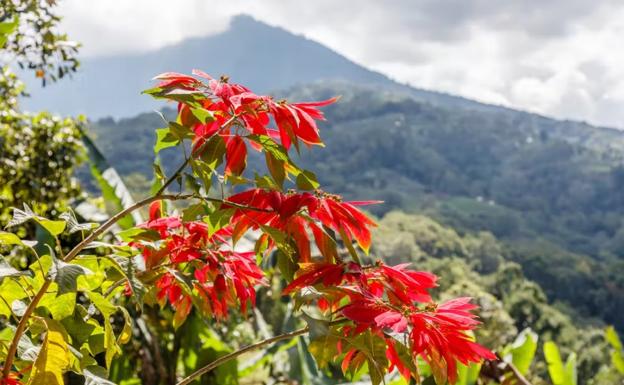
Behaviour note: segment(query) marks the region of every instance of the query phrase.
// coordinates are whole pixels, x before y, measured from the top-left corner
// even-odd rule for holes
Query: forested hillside
[[[372,209],[377,215],[396,208],[412,212],[426,213],[461,232],[487,230],[505,242],[506,259],[520,263],[528,277],[539,282],[551,299],[564,301],[585,316],[595,316],[622,327],[621,313],[624,299],[624,200],[620,192],[624,182],[624,169],[622,162],[624,135],[615,130],[592,127],[582,123],[558,121],[527,113],[508,110],[482,111],[441,107],[419,102],[407,94],[348,84],[332,82],[297,88],[277,95],[310,100],[340,94],[343,99],[326,110],[329,123],[320,127],[328,150],[315,153],[303,149],[299,163],[318,172],[323,187],[355,199],[370,197],[384,200],[385,204]],[[165,125],[157,113],[146,113],[130,119],[103,119],[92,125],[92,133],[115,167],[137,188],[147,188],[152,172],[153,129]],[[164,150],[161,160],[165,168],[183,155]]]

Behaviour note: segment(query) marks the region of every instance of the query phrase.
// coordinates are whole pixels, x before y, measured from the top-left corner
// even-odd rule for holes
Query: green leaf
[[[224,227],[228,225],[231,217],[235,211],[234,209],[227,209],[225,210],[221,209],[217,209],[207,216],[203,217],[203,221],[208,224],[208,235],[211,236],[216,232],[220,230]]]
[[[538,335],[528,328],[522,331],[511,346],[511,361],[521,374],[526,375],[533,360],[537,349]]]
[[[553,341],[548,341],[544,343],[544,354],[548,367],[548,371],[553,385],[565,385],[566,377],[566,372],[557,346]]]
[[[62,320],[73,315],[76,304],[76,292],[70,292],[59,295],[57,291],[52,291],[44,296],[38,306],[38,308],[42,307],[47,309],[54,320]]]
[[[213,112],[200,107],[195,107],[197,108],[191,108],[190,110],[194,117],[198,120],[203,124],[205,124],[208,122],[212,122],[216,119],[214,119],[214,114]]]
[[[88,366],[83,370],[83,374],[85,378],[85,385],[116,385],[107,379],[108,375],[107,370],[99,366]]]
[[[28,274],[28,272],[18,270],[12,267],[6,262],[2,260],[0,260],[0,282],[1,282],[3,278],[10,277],[16,277],[22,275]]]
[[[93,304],[102,314],[105,318],[109,317],[117,311],[117,307],[111,303],[105,297],[98,293],[94,292],[85,292]]]
[[[112,361],[115,356],[121,353],[121,349],[118,344],[111,323],[108,319],[118,310],[118,307],[109,302],[105,297],[98,293],[94,292],[85,292],[95,307],[102,313],[104,320],[104,339],[103,343],[105,351],[105,355],[106,367],[110,367]]]
[[[58,217],[64,220],[67,224],[67,228],[70,234],[80,231],[87,231],[99,226],[97,223],[79,223],[75,216],[73,211],[69,210],[69,211],[63,213]]]
[[[619,373],[623,374],[624,376],[624,357],[621,351],[612,351],[611,354],[611,360],[613,365]]]
[[[114,255],[108,257],[112,264],[126,279],[132,290],[132,295],[141,312],[143,309],[144,301],[143,299],[147,291],[143,284],[136,276],[136,272],[140,270],[134,258],[127,258]]]
[[[105,331],[104,336],[105,358],[106,363],[106,367],[110,367],[113,359],[116,355],[121,354],[121,349],[117,343],[117,340],[114,334],[111,323],[106,320],[104,322],[104,329]]]
[[[330,332],[330,327],[329,321],[320,319],[313,318],[304,312],[303,311],[301,316],[306,323],[309,329],[309,335],[311,339],[316,339],[329,334]]]
[[[73,345],[77,346],[81,346],[88,341],[89,337],[98,329],[101,329],[95,319],[89,318],[87,310],[81,305],[77,305],[76,310],[72,316],[62,319],[61,322],[71,337]]]
[[[19,18],[15,17],[10,21],[0,22],[0,35],[9,35],[13,33],[16,29],[19,24]]]
[[[356,250],[355,249],[351,241],[347,235],[343,228],[339,228],[339,233],[343,241],[344,246],[346,247],[349,253],[353,259],[356,263],[360,264],[360,260]]]
[[[199,203],[190,205],[182,211],[182,221],[192,221],[197,220],[197,218],[205,214],[206,214],[206,205],[203,203]]]
[[[481,365],[476,363],[471,363],[467,366],[462,364],[458,362],[458,377],[457,381],[454,385],[475,385],[479,376]]]
[[[222,164],[226,149],[225,143],[222,137],[218,135],[215,135],[208,140],[208,141],[201,145],[201,152],[198,154],[200,159],[202,160],[209,169],[209,173],[215,170],[218,166]]]
[[[61,260],[56,259],[54,264],[55,268],[51,273],[52,277],[58,286],[58,294],[61,295],[70,292],[77,292],[77,280],[80,275],[93,274],[89,269],[79,265],[71,263],[67,263]]]
[[[36,221],[51,234],[54,236],[56,236],[60,234],[64,231],[67,224],[64,220],[51,220],[41,217],[37,217]]]
[[[3,48],[8,40],[9,36],[15,31],[19,23],[19,19],[16,17],[11,21],[1,22],[0,25],[0,49]]]
[[[43,319],[47,330],[45,338],[31,372],[27,385],[64,385],[63,374],[70,366],[70,354],[66,340],[66,332],[61,324],[51,319]]]
[[[299,269],[297,264],[290,255],[282,250],[278,250],[276,253],[277,263],[278,268],[283,277],[289,282],[293,280],[295,272]]]
[[[296,184],[299,189],[304,190],[313,190],[317,189],[320,185],[317,179],[315,174],[310,171],[304,170],[296,176]]]
[[[100,265],[98,257],[94,255],[80,255],[72,261],[72,263],[83,267],[91,272],[90,274],[86,274],[79,276],[77,280],[78,290],[92,291],[100,287],[107,278],[107,274],[104,267]]]
[[[54,236],[61,234],[64,230],[66,225],[66,222],[62,220],[60,221],[50,220],[46,218],[39,216],[33,212],[31,208],[26,204],[24,204],[24,208],[23,210],[16,208],[13,209],[13,217],[11,221],[7,224],[7,227],[11,227],[22,224],[32,219],[38,223],[50,233]]]
[[[156,136],[157,134],[156,142],[154,146],[154,153],[157,154],[163,149],[176,146],[180,143],[180,140],[171,132],[170,128],[162,128],[156,129]]]
[[[9,305],[16,300],[21,300],[28,297],[28,293],[26,293],[20,284],[16,282],[12,279],[6,279],[4,280],[0,280],[0,295],[4,301],[0,300],[0,315],[7,317],[7,318],[11,316],[12,310]]]
[[[605,331],[605,337],[606,339],[613,348],[618,351],[622,351],[623,349],[622,343],[614,327],[612,326],[608,326]]]
[[[333,357],[337,356],[337,347],[341,339],[335,335],[330,333],[323,336],[317,339],[311,340],[308,349],[314,358],[317,364],[320,368],[324,368],[328,366],[332,361]]]
[[[23,244],[20,238],[16,235],[12,233],[6,232],[0,232],[0,245],[8,245],[6,246],[15,245],[23,245]]]
[[[124,325],[120,333],[117,338],[117,343],[121,345],[125,344],[131,340],[132,334],[132,320],[127,310],[121,306],[117,308],[122,312],[124,319]]]
[[[565,368],[565,376],[564,385],[577,385],[577,358],[576,353],[572,352],[568,357],[566,361]]]
[[[275,183],[279,186],[282,187],[285,180],[286,175],[285,162],[276,158],[273,154],[266,152],[265,156],[267,167]]]
[[[140,241],[144,241],[153,242],[159,240],[160,236],[158,232],[154,230],[144,228],[134,227],[117,233],[118,237],[125,242]]]

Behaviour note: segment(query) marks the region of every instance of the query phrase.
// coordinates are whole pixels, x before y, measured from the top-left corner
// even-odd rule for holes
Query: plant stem
[[[2,371],[2,379],[8,379],[12,366],[13,359],[15,356],[21,336],[25,330],[29,319],[35,308],[38,303],[44,295],[52,282],[53,281],[47,278],[26,309],[19,322],[15,331],[15,334],[7,353],[6,359]]]
[[[69,252],[64,259],[65,263],[74,259],[84,248],[112,226],[123,217],[136,210],[157,200],[185,200],[193,197],[194,196],[189,194],[181,195],[157,194],[135,203],[134,205],[130,206],[114,215],[84,239]],[[175,178],[174,174],[171,179]]]
[[[181,164],[171,177],[162,185],[155,195],[159,195],[163,193],[167,188],[181,173],[187,166],[193,156],[203,151],[205,146],[214,135],[218,135],[220,131],[228,126],[236,120],[238,116],[234,115],[220,127],[219,130],[210,137],[205,139],[205,140],[199,147],[192,151],[190,157],[186,157],[185,161]]]
[[[532,385],[519,371],[513,364],[509,362],[507,364],[511,371],[518,381],[518,385]]]
[[[197,378],[223,364],[245,353],[262,347],[279,341],[292,338],[309,332],[309,327],[306,327],[287,333],[265,339],[253,344],[244,347],[238,350],[223,356],[215,360],[194,372],[176,384],[177,385],[186,385],[193,381]]]

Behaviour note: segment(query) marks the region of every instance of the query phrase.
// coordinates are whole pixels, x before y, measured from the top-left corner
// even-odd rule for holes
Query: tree
[[[60,77],[69,72],[68,61],[75,64],[70,67],[75,69],[76,62],[74,45],[67,42],[65,36],[54,32],[58,19],[52,12],[53,1],[20,1],[6,1],[0,9],[0,42],[3,64],[0,70],[0,220],[3,224],[9,221],[11,207],[21,207],[27,203],[37,214],[56,216],[67,209],[70,203],[81,198],[81,190],[73,174],[85,154],[81,139],[80,127],[85,123],[80,119],[61,118],[45,112],[32,114],[21,112],[18,101],[25,93],[24,86],[7,65],[13,63],[38,71],[53,70],[59,75],[42,76],[44,80]],[[24,228],[28,236],[33,236],[35,227],[29,226]]]
[[[76,55],[80,45],[68,39],[67,35],[58,32],[57,26],[61,18],[54,13],[55,0],[6,0],[0,8],[0,46],[4,47],[6,56],[3,60],[12,61],[17,64],[20,68],[34,71],[36,76],[42,79],[43,86],[48,81],[55,81],[76,71],[79,65]]]

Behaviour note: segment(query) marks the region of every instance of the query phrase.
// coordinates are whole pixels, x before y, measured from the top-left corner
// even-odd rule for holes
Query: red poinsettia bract
[[[303,264],[296,277],[283,291],[287,294],[312,286],[323,295],[317,304],[320,308],[331,313],[338,313],[352,322],[341,328],[344,335],[352,337],[366,331],[384,340],[387,347],[387,357],[392,367],[396,367],[408,379],[412,374],[405,362],[396,351],[397,342],[393,334],[406,334],[412,360],[421,357],[435,369],[445,371],[451,384],[457,379],[457,361],[466,364],[484,359],[495,359],[493,353],[473,341],[469,334],[479,323],[472,311],[477,307],[467,298],[459,298],[438,305],[433,303],[428,291],[436,285],[436,276],[430,273],[410,270],[407,265],[389,266],[382,263],[366,267],[351,262],[339,264],[317,263]],[[343,359],[343,367],[347,367],[358,349],[351,349]]]
[[[175,307],[181,318],[190,312],[193,296],[200,298],[202,306],[217,319],[227,318],[230,307],[239,307],[244,314],[249,303],[255,304],[255,285],[264,284],[264,274],[256,263],[254,253],[232,251],[228,247],[229,231],[225,229],[209,236],[207,226],[204,222],[192,221],[185,222],[176,217],[160,217],[160,202],[155,202],[150,208],[150,220],[141,227],[157,231],[161,239],[157,242],[133,244],[141,249],[148,270],[167,266],[165,271],[156,282],[158,300],[163,304],[168,301]],[[192,286],[181,276],[180,271],[187,266],[193,266]]]
[[[244,170],[247,156],[246,145],[236,130],[240,125],[251,134],[267,136],[279,141],[287,150],[293,145],[299,149],[299,141],[308,146],[322,144],[316,121],[325,119],[319,108],[336,102],[337,97],[322,101],[302,103],[290,103],[284,100],[276,101],[268,95],[258,95],[242,85],[230,82],[228,78],[215,79],[201,71],[194,69],[193,73],[196,77],[171,72],[158,75],[154,79],[159,81],[157,86],[163,94],[172,99],[182,94],[195,95],[192,103],[183,99],[178,102],[178,112],[181,123],[192,128],[195,135],[194,141],[196,150],[209,138],[216,134],[222,137],[227,147],[226,156],[226,175],[239,175]],[[204,122],[200,121],[193,112],[199,102],[202,109],[210,113],[213,118]],[[237,124],[231,121],[232,116],[237,118]],[[276,127],[270,127],[272,120]],[[253,146],[257,148],[257,144],[252,142]],[[203,78],[207,83],[197,78]]]
[[[237,208],[232,218],[234,234],[241,235],[249,229],[257,229],[264,225],[283,231],[294,238],[298,247],[300,262],[310,262],[310,242],[306,228],[310,229],[321,252],[327,259],[331,260],[330,250],[324,246],[329,240],[323,226],[343,236],[344,240],[349,243],[355,240],[364,251],[368,252],[371,242],[370,228],[377,225],[355,206],[366,204],[379,203],[374,201],[368,202],[345,202],[338,196],[318,191],[314,193],[305,192],[301,193],[285,193],[260,189],[252,189],[229,197],[227,201],[242,206],[250,207],[255,209]],[[306,216],[298,215],[305,211]]]

